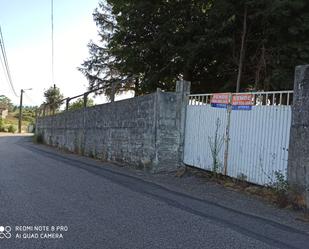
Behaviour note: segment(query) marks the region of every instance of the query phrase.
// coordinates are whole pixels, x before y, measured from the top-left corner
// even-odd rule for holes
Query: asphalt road
[[[65,248],[75,249],[84,248],[91,249],[100,248],[191,248],[309,248],[309,230],[297,228],[259,215],[249,214],[241,206],[237,209],[228,207],[205,199],[196,198],[181,191],[173,190],[154,182],[112,165],[73,155],[61,153],[45,146],[32,144],[29,138],[14,136],[10,137],[2,136],[0,140],[0,248],[6,249]],[[8,235],[7,230],[12,238],[1,238],[1,234]],[[33,231],[33,229],[49,229],[49,231]],[[64,238],[47,238],[43,236],[55,237],[59,236]],[[50,231],[54,228],[59,231]],[[3,228],[7,229],[1,233]]]

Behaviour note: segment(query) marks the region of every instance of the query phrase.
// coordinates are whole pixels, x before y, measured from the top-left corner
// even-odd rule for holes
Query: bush
[[[11,124],[10,126],[9,124],[8,131],[8,132],[13,133],[14,133],[18,130],[17,129],[15,126]]]
[[[3,120],[2,119],[1,117],[0,119],[0,132],[3,132],[5,128],[5,125]]]
[[[35,134],[33,138],[34,142],[42,144],[43,142],[44,144],[44,139],[42,134]]]

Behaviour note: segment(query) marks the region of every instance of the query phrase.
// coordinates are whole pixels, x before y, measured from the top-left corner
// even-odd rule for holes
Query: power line
[[[0,55],[0,60],[2,68],[4,75],[5,78],[8,83],[9,81],[9,80],[5,65],[4,60],[1,55],[2,53]],[[0,43],[1,45],[1,41],[0,39]]]
[[[4,74],[5,74],[5,77],[8,81],[8,78],[5,67],[4,62],[2,58],[2,56],[0,56],[0,60]],[[1,40],[0,42],[1,44]]]
[[[16,97],[18,97],[18,95],[15,90],[12,79],[11,75],[7,58],[4,42],[2,31],[0,25],[0,44],[2,55],[4,62],[4,70],[6,73],[8,80],[8,81],[13,92]],[[3,67],[3,63],[2,61],[2,65]]]
[[[3,64],[2,60],[1,59],[2,66],[4,66],[4,68],[4,72],[5,70],[8,80],[8,81],[13,92],[16,97],[18,97],[18,95],[15,90],[12,79],[11,75],[7,58],[6,53],[4,42],[2,31],[0,25],[0,44],[2,55],[4,61],[4,65]]]
[[[54,9],[53,0],[51,0],[51,40],[52,52],[52,56],[51,54],[52,58],[52,84],[54,84],[54,19],[53,21],[54,17]]]

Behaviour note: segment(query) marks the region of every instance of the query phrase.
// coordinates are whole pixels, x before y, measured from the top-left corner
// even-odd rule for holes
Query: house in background
[[[1,106],[0,104],[0,118],[5,119],[7,117],[8,113],[8,108],[4,106]]]

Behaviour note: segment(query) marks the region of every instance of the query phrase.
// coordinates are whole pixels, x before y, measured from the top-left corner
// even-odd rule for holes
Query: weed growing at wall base
[[[33,141],[36,143],[43,144],[44,143],[44,139],[42,134],[35,134],[33,137]]]
[[[280,207],[292,207],[293,209],[300,210],[305,210],[306,208],[305,200],[302,194],[300,193],[302,192],[297,186],[293,186],[289,184],[284,174],[280,171],[276,171],[274,172],[275,180],[269,185],[275,194],[276,198],[275,203]]]
[[[212,170],[215,175],[219,173],[222,169],[222,164],[219,159],[219,154],[222,148],[224,141],[224,137],[219,135],[219,129],[221,125],[220,120],[221,119],[217,118],[216,123],[216,127],[215,134],[213,140],[209,135],[208,140],[209,144],[213,161]]]

